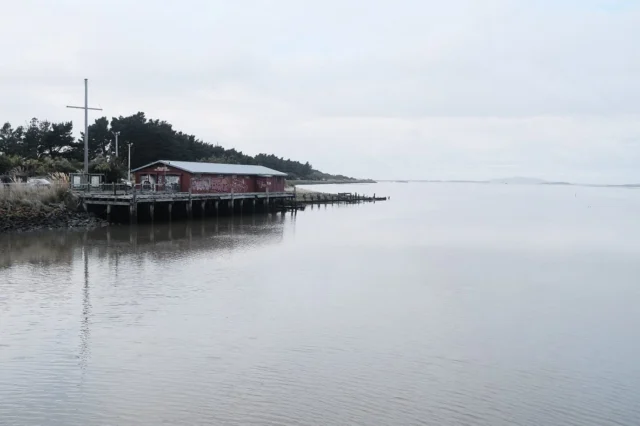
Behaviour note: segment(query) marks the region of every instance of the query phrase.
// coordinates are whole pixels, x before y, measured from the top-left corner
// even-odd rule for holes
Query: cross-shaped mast
[[[88,167],[89,163],[88,156],[88,110],[103,110],[100,108],[92,108],[88,107],[88,79],[84,78],[85,90],[85,102],[83,107],[79,106],[67,106],[67,108],[84,109],[85,114],[84,115],[84,171],[85,179],[89,178],[88,177]]]

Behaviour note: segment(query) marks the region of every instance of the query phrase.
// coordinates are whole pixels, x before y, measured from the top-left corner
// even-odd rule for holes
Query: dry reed
[[[26,184],[15,183],[0,185],[0,203],[4,203],[20,205],[35,205],[42,204],[47,205],[55,203],[59,203],[63,201],[66,193],[68,192],[68,184],[55,182],[49,186],[33,186]]]

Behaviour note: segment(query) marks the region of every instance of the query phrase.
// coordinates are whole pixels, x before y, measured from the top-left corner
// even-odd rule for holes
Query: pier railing
[[[135,184],[136,191],[141,192],[172,192],[170,193],[180,192],[180,185],[176,183],[168,184],[159,184],[143,183],[141,184]]]
[[[133,192],[133,186],[125,183],[103,183],[97,184],[83,183],[81,184],[76,184],[72,186],[72,189],[77,192],[90,193],[111,193],[115,195],[120,194],[127,194]]]
[[[97,185],[91,184],[78,184],[73,186],[73,190],[77,192],[90,193],[101,193],[117,195],[136,193],[152,193],[156,192],[161,193],[175,193],[180,192],[180,187],[176,184],[151,184],[147,183],[133,185],[128,183],[102,183]]]

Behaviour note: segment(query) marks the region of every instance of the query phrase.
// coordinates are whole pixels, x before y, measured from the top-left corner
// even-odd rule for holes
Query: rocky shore
[[[25,232],[48,229],[89,229],[107,226],[108,222],[105,220],[88,213],[82,212],[78,212],[68,208],[64,203],[48,205],[39,203],[31,204],[18,204],[6,202],[0,202],[0,233],[15,232]]]

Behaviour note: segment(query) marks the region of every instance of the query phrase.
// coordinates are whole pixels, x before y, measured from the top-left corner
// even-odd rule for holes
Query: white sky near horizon
[[[205,140],[252,154],[263,152],[309,162],[322,171],[382,179],[484,179],[517,176],[595,183],[640,183],[640,0],[537,0],[367,1],[235,0],[131,1],[25,0],[3,3],[0,41],[3,57],[0,69],[0,121],[20,125],[34,117],[56,121],[73,120],[77,132],[82,128],[82,111],[65,109],[65,105],[83,103],[83,78],[90,78],[90,105],[102,107],[107,118],[144,111],[148,118],[167,120],[176,128]]]

